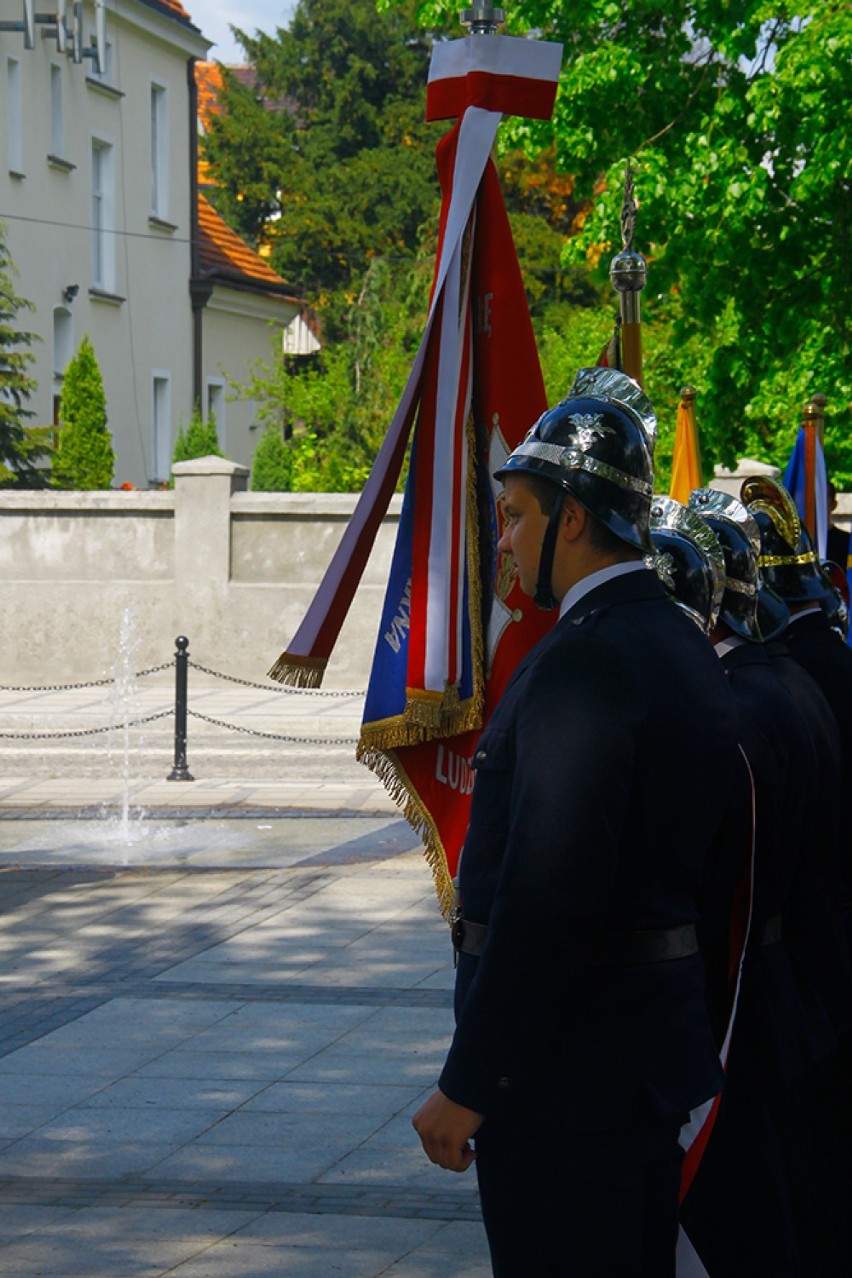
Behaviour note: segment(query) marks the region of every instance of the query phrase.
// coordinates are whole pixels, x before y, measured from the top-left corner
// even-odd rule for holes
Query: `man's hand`
[[[420,1108],[412,1119],[412,1124],[420,1137],[424,1149],[430,1161],[446,1169],[458,1172],[467,1171],[476,1155],[468,1142],[483,1123],[484,1119],[482,1115],[452,1101],[437,1089]]]

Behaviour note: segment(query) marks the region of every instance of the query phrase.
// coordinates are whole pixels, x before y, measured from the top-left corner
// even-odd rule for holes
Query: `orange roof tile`
[[[191,21],[190,15],[180,2],[180,0],[158,0],[163,7],[173,10],[178,15]]]
[[[204,62],[198,60],[195,64],[195,76],[198,93],[198,114],[203,126],[206,126],[211,116],[220,113],[220,108],[218,100],[218,95],[222,87],[222,77],[220,64],[214,61]]]
[[[291,286],[281,277],[248,245],[224,221],[203,194],[198,193],[199,257],[202,273],[209,277],[219,276],[225,281],[257,290],[285,294],[294,301],[298,300]]]

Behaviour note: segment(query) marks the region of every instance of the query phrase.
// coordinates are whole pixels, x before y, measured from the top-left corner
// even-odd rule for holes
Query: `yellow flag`
[[[701,465],[695,414],[695,392],[690,388],[684,388],[681,393],[681,399],[678,407],[675,440],[673,452],[671,482],[669,496],[683,504],[687,503],[690,494],[693,490],[702,486]]]

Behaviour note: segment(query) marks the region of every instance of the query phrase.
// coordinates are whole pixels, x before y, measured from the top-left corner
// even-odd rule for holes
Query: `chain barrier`
[[[0,684],[0,692],[34,693],[43,692],[58,692],[73,691],[115,685],[115,676],[84,682],[49,685],[10,685]],[[173,668],[173,661],[168,661],[136,673],[135,677],[138,679]]]
[[[232,683],[266,692],[294,695],[305,695],[320,698],[352,698],[366,695],[366,690],[328,690],[312,688],[293,687],[274,682],[270,685],[264,685],[214,670],[194,661],[190,657],[187,664],[192,668],[210,676],[224,680]]]
[[[186,763],[186,716],[224,729],[257,738],[300,745],[319,746],[357,746],[358,737],[316,737],[268,732],[225,721],[188,708],[186,673],[188,666],[208,676],[268,693],[303,694],[314,697],[344,699],[365,696],[362,690],[327,690],[288,687],[279,684],[265,685],[215,670],[188,659],[188,639],[180,635],[176,641],[177,651],[173,661],[164,662],[136,673],[135,678],[139,679],[171,669],[176,671],[175,706],[119,724],[115,722],[90,728],[52,731],[22,732],[0,731],[0,739],[25,742],[71,739],[97,736],[126,728],[135,728],[170,717],[175,718],[175,767],[168,780],[193,780]],[[91,681],[50,685],[0,685],[0,692],[22,693],[65,692],[116,685],[114,676]]]
[[[188,709],[187,713],[190,717],[201,720],[210,724],[255,737],[296,744],[315,745],[333,745],[354,746],[358,744],[358,738],[318,737],[309,737],[271,733],[231,723]]]
[[[108,725],[84,729],[28,733],[17,732],[13,733],[0,731],[0,738],[22,741],[32,741],[86,737],[143,725],[174,715],[174,709],[171,707],[165,710],[153,713],[124,723]]]

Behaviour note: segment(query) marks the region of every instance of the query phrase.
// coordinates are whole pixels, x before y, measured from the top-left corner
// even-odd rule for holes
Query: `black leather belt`
[[[590,963],[595,966],[628,966],[672,961],[692,956],[699,951],[695,926],[692,922],[667,928],[649,929],[607,934],[599,943],[590,956]]]
[[[593,952],[589,962],[596,966],[629,966],[637,964],[671,961],[699,953],[695,925],[690,923],[668,928],[640,930],[606,935]],[[482,953],[487,933],[487,925],[473,922],[460,917],[453,922],[451,929],[452,944],[457,952],[478,956]]]
[[[782,915],[778,914],[767,919],[763,929],[760,942],[761,946],[768,946],[782,941]]]
[[[453,946],[456,953],[464,953],[479,956],[482,952],[487,932],[487,925],[470,921],[458,916],[451,925],[451,937]]]

